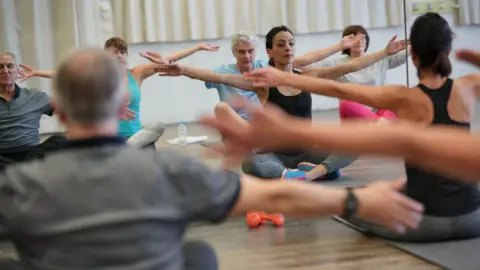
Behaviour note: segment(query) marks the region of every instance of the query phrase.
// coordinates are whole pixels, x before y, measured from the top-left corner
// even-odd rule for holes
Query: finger
[[[397,38],[397,34],[395,34],[389,42],[390,43],[394,42]]]
[[[20,67],[28,71],[32,71],[34,69],[28,66],[23,64],[19,64]]]
[[[205,148],[204,153],[205,157],[214,158],[221,158],[225,156],[224,153],[226,153],[226,150],[224,146],[214,146],[212,147],[206,147],[206,150]]]
[[[264,88],[269,86],[266,82],[258,81],[254,82],[253,83],[253,87],[260,88]]]
[[[406,182],[406,178],[398,178],[400,179],[390,182],[389,181],[390,186],[395,190],[400,191],[404,188],[407,181]]]
[[[422,213],[424,210],[424,206],[420,203],[416,201],[401,194],[396,194],[398,195],[397,199],[400,204],[404,207],[413,211],[415,211],[419,213]]]
[[[403,224],[399,223],[395,223],[393,226],[393,229],[396,233],[403,234],[406,232],[406,228]]]
[[[422,215],[420,213],[414,212],[405,209],[403,210],[404,214],[400,215],[402,218],[401,220],[403,225],[404,225],[408,228],[413,229],[417,229],[419,226],[422,219]]]

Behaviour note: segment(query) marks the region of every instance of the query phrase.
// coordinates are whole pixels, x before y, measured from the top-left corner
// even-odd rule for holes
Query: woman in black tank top
[[[307,151],[287,148],[281,151],[270,153],[262,153],[254,156],[242,165],[244,172],[262,178],[283,178],[307,181],[317,180],[311,178],[308,172],[322,162],[328,173],[318,180],[332,180],[340,177],[339,170],[351,164],[355,160],[351,158],[335,158],[327,160],[328,153],[320,153],[316,151]],[[395,54],[405,48],[404,43],[391,41],[385,49],[370,55],[353,60],[347,64],[331,67],[309,68],[300,73],[292,68],[295,49],[295,42],[292,32],[285,26],[273,27],[266,36],[266,49],[270,58],[269,65],[283,71],[304,76],[320,77],[332,79],[368,66],[389,55]],[[259,86],[254,89],[260,99],[275,104],[291,116],[312,120],[312,98],[310,93],[298,88],[280,86],[271,88]]]
[[[433,125],[445,125],[470,130],[471,116],[476,102],[469,99],[480,94],[480,75],[470,75],[453,80],[449,78],[452,69],[448,56],[451,49],[453,34],[446,20],[437,14],[429,13],[417,18],[411,29],[410,36],[412,61],[417,68],[420,84],[412,88],[404,86],[369,86],[350,84],[343,84],[331,81],[283,73],[275,69],[256,70],[245,77],[254,81],[254,85],[267,85],[272,86],[281,85],[300,88],[309,92],[361,103],[371,107],[394,111],[400,119],[426,126]],[[418,230],[410,231],[402,235],[395,234],[384,228],[372,225],[356,219],[351,221],[382,237],[403,241],[441,241],[476,237],[480,236],[480,194],[477,185],[471,184],[473,181],[454,179],[419,168],[414,165],[406,163],[407,183],[405,193],[425,206],[425,216]]]

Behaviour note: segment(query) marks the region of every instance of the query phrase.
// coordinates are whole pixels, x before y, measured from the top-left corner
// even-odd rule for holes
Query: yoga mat
[[[386,239],[376,238],[410,254],[417,257],[446,269],[453,270],[476,270],[480,269],[480,258],[479,254],[480,238],[465,240],[454,241],[434,243],[408,243],[385,240]],[[333,219],[369,237],[374,237],[363,229],[339,217],[334,217]]]
[[[347,176],[342,176],[339,178],[334,180],[330,180],[314,181],[314,183],[322,184],[324,185],[336,187],[346,187],[344,188],[351,187],[358,187],[367,185],[370,183],[375,181],[369,181],[353,179]]]
[[[215,145],[216,146],[222,145],[222,142],[220,141],[204,141],[199,144],[201,145],[208,148],[214,149]]]

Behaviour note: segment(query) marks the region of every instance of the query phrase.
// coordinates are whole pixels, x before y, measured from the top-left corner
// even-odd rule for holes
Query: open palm
[[[344,37],[343,37],[340,43],[343,49],[350,49],[358,42],[362,39],[365,38],[365,35],[361,34],[355,35],[352,34]]]
[[[154,63],[159,64],[168,64],[169,61],[164,57],[160,54],[155,52],[141,52],[140,55],[141,56],[149,60]]]
[[[214,45],[206,43],[200,43],[198,46],[198,47],[200,50],[209,51],[218,51],[220,47],[221,46],[215,45]]]
[[[405,40],[395,40],[397,39],[397,35],[395,35],[389,42],[386,47],[385,49],[387,53],[389,56],[394,55],[406,49],[409,43],[409,41]]]
[[[28,80],[28,79],[36,76],[36,70],[32,67],[26,65],[20,64],[21,70],[19,70],[18,75],[18,79],[22,79],[22,82]]]

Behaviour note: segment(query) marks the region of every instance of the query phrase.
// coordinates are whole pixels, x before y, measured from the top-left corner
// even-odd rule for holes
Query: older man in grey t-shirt
[[[152,151],[126,145],[122,139],[117,137],[118,119],[126,109],[123,105],[127,94],[123,81],[123,72],[117,60],[107,53],[99,50],[83,50],[72,54],[60,65],[55,81],[54,97],[56,111],[68,130],[69,141],[65,148],[50,154],[43,159],[8,167],[0,175],[0,236],[15,243],[21,261],[0,261],[0,269],[79,269],[180,270],[184,269],[213,270],[217,268],[215,255],[211,246],[201,242],[183,242],[184,233],[189,222],[196,221],[218,222],[232,214],[254,210],[283,213],[300,217],[327,216],[341,214],[347,217],[358,213],[359,217],[397,229],[418,226],[420,206],[396,192],[402,185],[383,183],[356,190],[346,190],[290,181],[264,181],[223,171],[212,171],[197,161],[170,150]]]
[[[23,161],[43,156],[44,153],[54,150],[60,145],[65,142],[65,138],[57,135],[53,136],[41,144],[39,134],[40,118],[44,115],[52,116],[53,112],[50,102],[50,97],[44,92],[32,89],[23,88],[14,83],[18,74],[18,66],[12,53],[0,52],[0,159],[0,166],[5,159],[14,162]]]

